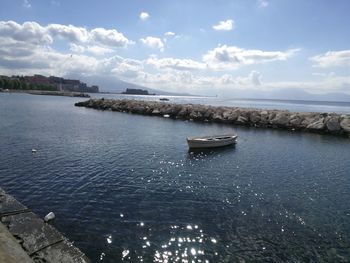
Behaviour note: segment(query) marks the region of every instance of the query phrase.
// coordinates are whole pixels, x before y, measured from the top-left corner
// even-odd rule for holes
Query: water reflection
[[[214,155],[218,155],[223,154],[221,155],[227,154],[234,153],[236,149],[236,144],[232,144],[234,145],[223,146],[225,147],[212,148],[194,149],[190,149],[189,148],[187,157],[191,159],[196,158],[204,158],[208,156]]]
[[[218,242],[216,238],[205,234],[205,232],[199,225],[193,224],[173,224],[166,227],[162,233],[154,226],[148,229],[148,234],[139,238],[138,247],[134,247],[132,251],[130,248],[124,248],[121,252],[121,260],[131,262],[137,261],[154,262],[209,262],[214,258],[206,254],[206,250],[209,250],[211,254],[218,254],[215,250],[215,246]],[[142,227],[140,222],[137,226]],[[152,254],[152,258],[148,256]]]

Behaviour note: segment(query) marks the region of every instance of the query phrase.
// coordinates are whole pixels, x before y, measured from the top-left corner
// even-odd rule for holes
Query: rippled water
[[[55,226],[67,236],[95,262],[203,262],[237,262],[241,259],[258,262],[321,262],[346,262],[350,260],[350,140],[346,138],[260,129],[236,127],[225,125],[196,123],[73,107],[74,102],[80,99],[19,94],[0,94],[0,185],[41,216],[53,210],[56,216]],[[236,146],[213,151],[189,152],[185,140],[186,136],[233,132],[237,132],[240,137]],[[32,147],[38,150],[36,154],[31,154]]]

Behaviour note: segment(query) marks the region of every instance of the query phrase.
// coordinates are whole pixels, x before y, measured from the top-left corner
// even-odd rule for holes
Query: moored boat
[[[236,143],[237,135],[233,134],[230,134],[226,135],[215,135],[211,136],[195,137],[187,138],[187,141],[189,148],[211,148],[227,146]]]

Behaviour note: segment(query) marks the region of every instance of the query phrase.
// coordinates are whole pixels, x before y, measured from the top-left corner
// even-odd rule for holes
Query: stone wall
[[[227,123],[228,124],[281,129],[286,129],[296,131],[301,131],[323,133],[350,136],[350,115],[344,115],[333,113],[297,112],[292,112],[285,110],[270,110],[246,108],[215,106],[192,104],[177,104],[149,101],[123,100],[91,99],[86,101],[76,103],[75,106],[86,107],[101,110],[106,110],[156,116],[162,116],[167,115],[171,118],[207,122]]]

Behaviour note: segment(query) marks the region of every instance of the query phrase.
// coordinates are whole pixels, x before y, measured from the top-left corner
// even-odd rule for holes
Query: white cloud
[[[70,46],[70,51],[72,51],[74,53],[89,53],[100,56],[103,55],[114,52],[114,50],[112,49],[94,45],[92,46],[84,46],[71,43]]]
[[[49,34],[53,37],[57,37],[69,40],[69,41],[74,42],[83,43],[88,41],[89,39],[89,33],[87,29],[82,27],[78,27],[71,25],[54,24],[50,24],[45,28]]]
[[[124,47],[128,45],[133,43],[127,39],[123,34],[118,32],[117,30],[113,29],[96,28],[92,30],[91,29],[90,35],[91,39],[100,44],[111,47]]]
[[[350,66],[350,50],[344,50],[340,51],[329,51],[323,54],[320,54],[310,58],[311,61],[315,62],[314,66],[324,68],[340,66]]]
[[[147,12],[141,12],[139,16],[140,19],[144,21],[148,19],[150,16]]]
[[[21,41],[34,44],[49,44],[53,42],[52,38],[45,28],[35,22],[26,22],[21,25],[13,21],[0,21],[0,37],[10,38],[14,40]]]
[[[86,48],[84,46],[75,44],[76,43],[71,43],[70,46],[70,51],[74,52],[75,53],[81,53],[85,52]]]
[[[253,71],[247,76],[234,76],[231,74],[225,74],[218,76],[196,75],[189,71],[167,71],[160,73],[153,74],[151,73],[141,71],[134,80],[134,83],[161,89],[168,88],[169,90],[181,92],[187,91],[193,94],[216,94],[225,90],[228,94],[235,90],[244,90],[259,87],[259,90],[265,88],[259,79],[259,83],[256,83],[256,77],[261,75],[259,72]]]
[[[86,48],[87,52],[89,52],[95,55],[101,55],[99,56],[114,52],[114,50],[112,49],[99,46],[93,45],[95,46],[89,46]]]
[[[219,24],[213,26],[211,27],[215,30],[222,31],[228,31],[233,30],[234,26],[234,21],[230,19],[229,19],[225,21],[220,21]]]
[[[129,79],[138,77],[138,76],[143,69],[143,64],[141,61],[130,59],[121,59],[123,60],[119,63],[118,63],[116,67],[111,70],[111,72],[115,74],[120,78]]]
[[[162,51],[164,47],[164,45],[161,39],[160,38],[148,36],[149,37],[143,38],[140,39],[141,42],[149,47],[153,48],[157,48],[161,50]]]
[[[295,54],[299,49],[291,49],[284,52],[282,51],[274,51],[252,50],[240,48],[233,46],[222,45],[216,48],[207,52],[203,57],[203,61],[208,64],[210,68],[221,70],[226,69],[237,69],[242,66],[247,65],[257,64],[269,62],[274,61],[282,61],[286,60]]]
[[[31,8],[31,2],[30,4],[29,0],[24,0],[22,4],[23,7],[26,8]]]
[[[175,33],[170,31],[167,32],[163,34],[166,36],[175,36]]]
[[[206,68],[206,64],[189,59],[166,58],[164,58],[160,59],[154,56],[152,56],[146,60],[146,64],[151,65],[159,69],[165,69],[186,70],[197,70],[204,69]]]
[[[54,24],[50,24],[46,26],[42,26],[35,22],[24,22],[23,24],[19,24],[13,21],[0,21],[0,37],[6,37],[14,40],[28,42],[26,43],[41,44],[51,44],[54,40],[54,38],[61,38],[69,41],[69,43],[83,44],[91,46],[100,45],[104,47],[112,48],[125,47],[134,43],[128,39],[121,33],[114,29],[96,28],[89,31],[85,28],[71,25]]]
[[[261,7],[264,8],[268,6],[269,4],[268,0],[258,0],[258,4],[260,8]]]

